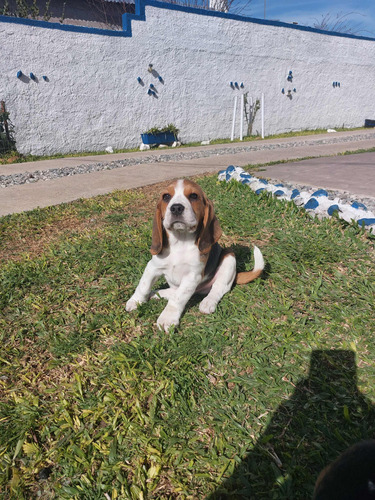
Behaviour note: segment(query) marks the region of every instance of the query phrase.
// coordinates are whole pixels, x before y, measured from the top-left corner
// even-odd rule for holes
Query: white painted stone
[[[329,198],[326,190],[322,189],[317,190],[312,188],[308,191],[293,190],[286,187],[279,183],[275,185],[265,179],[261,179],[254,176],[245,171],[242,167],[235,167],[232,165],[225,170],[220,171],[218,175],[218,180],[228,182],[232,179],[247,185],[251,189],[258,194],[263,191],[269,192],[283,200],[293,201],[298,206],[304,207],[309,214],[321,218],[332,216],[332,212],[329,210],[334,210],[338,217],[349,223],[353,221],[366,228],[370,233],[375,234],[375,213],[371,212],[363,205],[357,203],[357,206],[341,201],[339,197]]]
[[[150,145],[142,143],[141,143],[140,147],[138,148],[142,151],[151,149]]]
[[[0,98],[5,101],[15,131],[18,150],[22,153],[45,154],[102,150],[110,143],[116,149],[136,147],[144,130],[173,123],[180,129],[179,136],[183,142],[199,141],[208,136],[212,139],[230,137],[234,98],[242,89],[230,86],[230,82],[243,82],[254,102],[265,94],[265,134],[269,135],[292,130],[363,126],[365,118],[375,118],[375,41],[328,35],[281,26],[276,26],[161,8],[146,5],[146,21],[132,21],[132,37],[118,37],[61,30],[0,21],[0,45],[5,56],[0,59]],[[38,81],[24,81],[15,76],[20,69],[24,75],[35,74]],[[253,134],[260,133],[260,110],[253,125]],[[280,91],[289,87],[297,89],[289,97]],[[147,94],[150,83],[156,87],[155,96]],[[235,135],[239,134],[240,113],[238,109]],[[293,71],[293,82],[286,81],[289,71]],[[331,86],[333,81],[340,81],[340,88]],[[159,74],[164,82],[159,81],[155,74]],[[148,72],[150,62],[154,71]],[[145,85],[137,82],[139,76]]]

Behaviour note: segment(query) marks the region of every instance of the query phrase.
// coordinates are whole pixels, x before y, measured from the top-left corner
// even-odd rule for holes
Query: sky
[[[354,30],[357,35],[364,36],[375,37],[375,0],[330,0],[329,4],[326,0],[233,0],[231,12],[243,15],[264,19],[264,7],[266,11],[266,19],[271,20],[277,20],[289,23],[297,22],[298,24],[311,26],[316,22],[322,21],[323,16],[328,14],[333,23],[338,15],[344,16],[343,20]],[[243,7],[241,12],[238,10]]]

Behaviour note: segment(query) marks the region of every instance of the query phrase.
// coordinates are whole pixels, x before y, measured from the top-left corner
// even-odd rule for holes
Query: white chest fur
[[[158,265],[162,265],[165,278],[169,285],[169,286],[174,288],[180,286],[183,279],[193,275],[196,276],[202,276],[205,263],[201,262],[199,250],[193,239],[184,241],[178,240],[173,241],[169,248],[164,250],[163,253],[153,257],[158,261]]]

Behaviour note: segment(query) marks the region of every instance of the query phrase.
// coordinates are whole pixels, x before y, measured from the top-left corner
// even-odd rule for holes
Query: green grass
[[[157,330],[155,323],[165,301],[151,301],[129,315],[124,305],[134,289],[148,260],[152,219],[158,188],[130,191],[0,218],[0,336],[2,348],[0,355],[0,498],[124,499],[211,498],[310,499],[317,473],[343,449],[362,438],[375,437],[375,374],[375,321],[373,303],[375,283],[374,236],[336,219],[314,220],[291,204],[260,195],[237,183],[219,183],[209,175],[198,180],[214,203],[224,234],[223,243],[236,249],[239,270],[251,268],[251,243],[260,245],[268,265],[262,278],[246,286],[237,286],[223,298],[214,315],[200,315],[196,298],[191,299],[178,329],[167,334]]]
[[[27,154],[21,154],[16,151],[12,151],[0,156],[0,166],[2,163],[6,164],[30,162],[43,160],[96,155],[107,155],[107,151],[89,151],[73,152],[69,154],[64,154],[62,153],[46,156]],[[283,138],[321,134],[327,133],[327,129],[315,129],[313,130],[309,130],[295,131],[272,135],[265,137],[265,139],[272,139]],[[259,135],[252,135],[250,136],[245,136],[241,142],[239,138],[233,141],[229,138],[216,139],[211,141],[210,145],[217,144],[237,143],[263,140]],[[114,153],[122,153],[139,152],[139,148],[118,149],[114,150]],[[201,146],[201,141],[182,144],[181,147],[192,147]],[[362,127],[350,129],[344,128],[336,128],[336,132],[355,130],[367,130]],[[166,148],[171,150],[171,147]]]

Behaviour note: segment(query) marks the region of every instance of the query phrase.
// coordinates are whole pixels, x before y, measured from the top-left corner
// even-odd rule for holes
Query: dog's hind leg
[[[233,253],[226,253],[216,272],[212,286],[207,296],[201,301],[199,309],[202,313],[209,314],[215,311],[217,305],[221,299],[231,288],[236,276],[236,260]]]

